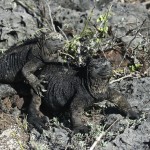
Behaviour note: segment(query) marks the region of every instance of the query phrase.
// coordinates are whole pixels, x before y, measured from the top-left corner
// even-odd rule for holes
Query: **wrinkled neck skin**
[[[50,60],[50,58],[52,54],[51,55],[49,50],[48,52],[48,49],[43,46],[41,49],[41,56],[43,61],[46,62],[49,60]]]
[[[57,53],[51,53],[51,51],[47,49],[47,48],[43,46],[41,49],[40,54],[42,61],[46,63],[53,62],[57,62],[58,60],[59,54]]]
[[[88,73],[87,76],[86,82],[88,90],[90,94],[95,100],[95,102],[101,101],[106,98],[107,98],[107,96],[108,86],[109,78],[104,78],[106,79],[98,77],[92,78],[90,77],[90,73]]]

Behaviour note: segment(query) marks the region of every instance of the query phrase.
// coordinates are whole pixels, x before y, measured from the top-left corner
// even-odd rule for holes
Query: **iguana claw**
[[[39,80],[37,78],[36,81],[32,84],[33,86],[32,87],[36,94],[42,97],[43,97],[43,96],[42,92],[46,92],[47,91],[41,83],[46,83],[48,82],[43,80],[45,79],[43,78]]]
[[[35,116],[37,117],[33,116],[30,116],[28,119],[28,120],[30,124],[30,126],[36,127],[34,128],[37,129],[38,132],[42,134],[43,133],[43,129],[48,130],[49,128],[49,121],[48,117],[44,116],[43,117],[39,117]]]

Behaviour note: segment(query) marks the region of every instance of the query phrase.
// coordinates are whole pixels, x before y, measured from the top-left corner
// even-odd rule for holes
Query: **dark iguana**
[[[127,115],[132,118],[137,118],[138,116],[132,109],[130,105],[127,101],[125,97],[122,96],[122,94],[114,90],[109,87],[109,80],[112,74],[112,70],[110,64],[105,58],[102,57],[94,59],[88,60],[85,67],[78,68],[76,69],[71,67],[67,67],[60,65],[52,64],[45,66],[41,71],[37,73],[38,78],[42,78],[44,76],[46,81],[49,81],[45,85],[46,93],[45,91],[44,96],[42,99],[42,103],[46,104],[50,111],[58,112],[62,110],[67,107],[71,110],[71,119],[74,130],[78,132],[81,131],[86,131],[88,127],[86,127],[82,121],[84,109],[89,107],[95,102],[101,101],[107,99],[115,104],[122,111]],[[40,118],[40,116],[42,121],[43,117],[39,109],[41,102],[40,97],[36,94],[33,94],[33,100],[29,111],[31,114],[30,120],[33,124],[39,128],[45,125],[41,121],[38,125]],[[32,118],[32,113],[34,115]],[[34,120],[36,117],[36,121]]]
[[[21,80],[21,74],[22,75],[35,91],[38,95],[40,92],[43,88],[43,87],[37,77],[33,74],[34,72],[45,64],[53,61],[57,61],[58,55],[59,50],[62,50],[64,45],[64,39],[62,35],[56,32],[54,32],[48,33],[50,32],[43,34],[40,38],[36,38],[28,41],[18,46],[14,46],[12,47],[3,54],[0,57],[0,83],[11,83],[18,82],[18,80]]]

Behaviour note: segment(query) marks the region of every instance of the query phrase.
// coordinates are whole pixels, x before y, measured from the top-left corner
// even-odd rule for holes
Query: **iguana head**
[[[101,57],[99,58],[93,59],[93,57],[90,61],[89,59],[89,63],[87,65],[87,86],[90,93],[96,100],[100,100],[100,99],[105,97],[107,95],[104,93],[107,93],[109,80],[112,75],[112,68],[110,63],[105,57]]]
[[[50,32],[52,33],[47,33],[45,34],[44,45],[50,53],[57,53],[58,51],[63,49],[65,43],[65,39],[64,38],[60,33],[56,32]]]
[[[112,68],[110,62],[104,57],[100,57],[95,59],[91,58],[89,61],[88,59],[88,62],[87,66],[89,74],[91,78],[109,78],[112,74]]]

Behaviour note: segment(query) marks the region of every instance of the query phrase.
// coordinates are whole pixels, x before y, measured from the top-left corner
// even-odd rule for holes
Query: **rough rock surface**
[[[6,1],[2,0],[0,3],[0,13],[2,14],[0,17],[1,22],[0,23],[0,47],[1,51],[5,51],[9,47],[17,43],[33,36],[39,29],[42,23],[44,27],[52,27],[51,22],[49,9],[51,9],[53,21],[57,31],[59,26],[63,30],[68,37],[78,34],[82,31],[85,25],[85,21],[91,14],[91,19],[89,25],[92,28],[94,24],[98,27],[100,26],[96,21],[99,16],[107,12],[111,3],[110,16],[107,24],[111,27],[111,33],[109,37],[101,43],[101,49],[104,50],[112,48],[112,44],[118,45],[118,40],[122,42],[124,46],[120,49],[125,53],[130,55],[130,57],[134,57],[134,62],[143,64],[143,70],[148,71],[150,75],[149,60],[150,59],[149,52],[149,40],[150,36],[149,31],[150,21],[150,12],[146,8],[145,4],[136,3],[132,4],[119,2],[116,0],[110,0],[106,1],[102,0],[97,1],[89,0],[88,1],[82,0],[64,0],[66,1],[58,0],[46,1],[41,4],[39,0],[35,1],[25,0],[14,0],[16,1],[8,0]],[[42,14],[41,8],[45,6],[45,14]],[[50,4],[50,8],[48,7],[48,3]]]
[[[108,150],[110,149],[110,147],[116,150],[123,149],[127,150],[128,149],[148,150],[150,147],[149,148],[150,132],[150,78],[141,78],[139,79],[131,79],[122,81],[118,83],[116,83],[112,86],[119,90],[126,95],[131,104],[133,108],[137,109],[141,114],[141,120],[138,122],[133,123],[132,126],[129,127],[127,121],[125,129],[122,134],[116,136],[116,138],[103,149]],[[144,117],[142,120],[142,116]]]
[[[150,98],[149,100],[150,94],[150,78],[143,78],[141,79],[133,79],[121,81],[113,84],[112,86],[119,90],[127,96],[133,108],[137,109],[140,113],[140,119],[136,120],[131,120],[123,118],[115,109],[116,108],[112,107],[113,111],[107,111],[111,108],[108,104],[108,108],[103,108],[103,111],[97,113],[95,109],[93,109],[92,117],[88,121],[96,127],[100,127],[102,123],[108,128],[117,119],[119,120],[112,126],[110,131],[103,137],[102,141],[96,146],[96,150],[97,149],[103,148],[104,150],[108,150],[113,147],[114,150],[126,149],[126,150],[135,148],[141,150],[149,150],[150,131],[150,127],[149,129],[150,123]],[[55,117],[51,121],[51,126],[49,130],[42,133],[44,134],[40,134],[34,129],[32,129],[30,134],[22,128],[26,126],[24,122],[24,125],[15,121],[15,118],[20,118],[20,110],[12,105],[12,109],[9,113],[1,115],[0,124],[1,122],[1,132],[3,133],[0,138],[2,142],[1,142],[0,146],[4,147],[8,147],[11,145],[11,141],[9,144],[4,142],[6,139],[6,135],[4,139],[5,134],[12,132],[6,130],[8,129],[18,133],[19,139],[21,143],[29,136],[29,141],[27,144],[26,141],[23,145],[24,148],[30,147],[31,148],[44,147],[44,149],[62,149],[66,148],[81,149],[88,149],[95,140],[95,137],[100,135],[100,131],[96,128],[93,127],[93,132],[92,130],[89,136],[84,137],[80,134],[74,135],[73,136],[71,131],[62,124],[67,124],[67,127],[70,123],[68,121],[68,117],[59,116],[59,122]],[[21,132],[18,127],[15,127],[15,130],[9,127],[11,124],[17,126],[22,127]],[[16,137],[11,137],[7,134],[7,138],[10,140],[16,140]],[[9,118],[10,116],[9,121],[4,124],[4,120]],[[104,116],[100,120],[99,113]],[[102,112],[105,111],[105,116]],[[15,115],[14,120],[12,117]],[[21,138],[19,134],[22,134]],[[10,102],[12,99],[10,97]]]
[[[30,15],[20,6],[16,5],[16,3],[12,0],[4,1],[6,0],[1,0],[0,3],[0,41],[0,49],[2,49],[4,51],[9,47],[20,41],[22,41],[28,38],[31,38],[33,34],[37,31],[37,23],[35,19]]]
[[[119,121],[112,127],[110,131],[94,149],[101,149],[108,150],[113,148],[113,150],[126,150],[133,149],[146,150],[150,149],[150,89],[150,78],[146,76],[146,78],[130,79],[114,83],[112,86],[124,93],[134,108],[141,113],[141,118],[136,121],[125,119],[118,114],[113,112],[109,113],[104,108],[105,114],[101,113],[106,119],[102,120],[97,119],[97,115],[91,116],[94,126],[97,122],[98,125],[105,124],[111,125],[119,117]],[[45,150],[52,149],[89,149],[94,141],[96,136],[100,135],[99,129],[91,132],[92,136],[72,135],[71,131],[67,128],[64,128],[62,124],[53,119],[51,128],[43,134],[41,136],[35,129],[31,130],[30,140],[24,144],[18,144],[18,141],[15,136],[11,137],[9,133],[17,132],[21,141],[27,141],[27,139],[22,139],[19,134],[20,129],[15,127],[15,131],[8,125],[12,123],[18,126],[21,126],[13,120],[16,120],[11,116],[22,117],[20,114],[20,109],[22,109],[22,104],[15,105],[19,107],[14,107],[14,103],[11,106],[11,100],[16,101],[19,99],[9,96],[7,91],[11,91],[12,94],[16,94],[15,90],[6,85],[2,85],[0,92],[1,102],[1,108],[4,102],[10,102],[7,106],[13,108],[5,114],[0,113],[0,124],[2,128],[0,131],[2,133],[0,136],[0,149],[8,150],[13,148],[18,149],[23,145],[24,149],[37,149],[36,145],[37,145]],[[112,34],[117,40],[118,36],[125,44],[125,50],[131,50],[132,56],[137,56],[133,58],[138,62],[146,61],[147,69],[150,63],[149,61],[150,54],[149,47],[150,31],[149,33],[150,20],[149,5],[145,0],[143,4],[137,4],[134,0],[134,4],[115,3],[123,0],[114,0],[112,4],[112,15],[109,20],[109,25],[112,25]],[[39,22],[36,20],[41,20],[40,15],[40,5],[38,5],[38,0],[29,1],[31,0],[0,0],[0,47],[1,51],[5,51],[9,47],[17,43],[33,36],[39,27]],[[93,8],[94,1],[90,0],[86,1],[82,0],[51,0],[51,9],[54,20],[54,24],[61,27],[67,34],[75,34],[82,30],[84,26],[84,22],[87,15],[91,13],[91,8]],[[93,12],[92,23],[96,23],[95,19],[106,10],[106,8],[111,0],[106,1],[102,0],[98,0],[96,6]],[[27,6],[33,11],[27,11],[26,8],[15,2],[17,1],[23,2]],[[66,116],[65,120],[61,115],[60,117],[61,122],[69,124]],[[46,16],[49,21],[48,6]],[[105,44],[105,48],[109,48],[110,44]],[[20,131],[28,134],[27,131],[22,130]],[[123,2],[133,2],[133,0],[125,1]],[[9,120],[10,122],[4,122],[5,119]],[[5,89],[5,93],[1,93]],[[146,22],[142,22],[146,19]],[[4,97],[10,97],[7,99]],[[95,113],[94,109],[92,113]],[[8,133],[6,129],[6,128],[8,128]],[[35,12],[35,16],[33,12]]]

